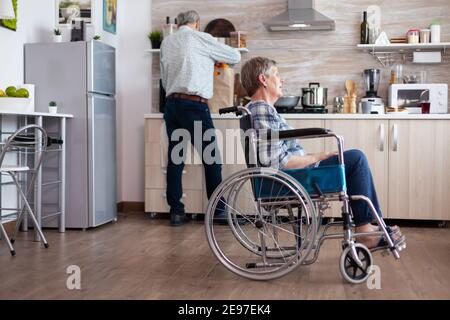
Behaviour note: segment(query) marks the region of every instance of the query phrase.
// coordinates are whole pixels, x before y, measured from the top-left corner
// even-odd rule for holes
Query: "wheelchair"
[[[301,265],[311,265],[317,260],[322,244],[329,239],[342,239],[342,251],[339,262],[340,271],[344,279],[353,284],[364,283],[370,276],[373,264],[372,250],[355,240],[359,237],[384,235],[387,245],[382,248],[384,253],[392,253],[396,260],[400,258],[399,252],[406,248],[406,237],[402,236],[394,242],[383,219],[379,216],[369,198],[359,195],[349,196],[346,191],[343,138],[326,129],[319,128],[286,130],[274,132],[267,131],[264,136],[254,130],[251,112],[245,107],[240,106],[220,109],[218,114],[235,113],[240,116],[240,128],[246,133],[241,139],[243,144],[247,168],[233,174],[220,184],[210,198],[205,216],[205,227],[208,244],[219,262],[232,272],[242,277],[254,280],[271,280],[284,276]],[[321,138],[333,137],[337,140],[339,164],[334,166],[311,167],[300,169],[279,170],[260,165],[257,152],[258,143],[269,143],[276,140]],[[349,200],[356,201],[365,201],[372,212],[380,231],[366,233],[357,233],[353,231],[352,212],[349,204]],[[322,226],[324,211],[329,208],[332,201],[342,201],[342,221],[332,221]],[[214,223],[214,215],[222,212],[226,215],[228,224],[218,225]],[[343,232],[330,233],[330,227],[343,226]]]

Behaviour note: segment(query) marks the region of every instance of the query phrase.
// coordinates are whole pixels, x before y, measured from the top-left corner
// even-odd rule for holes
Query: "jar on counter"
[[[429,43],[430,41],[431,30],[429,29],[423,29],[421,30],[420,31],[420,43]]]
[[[401,64],[396,64],[392,67],[391,71],[391,75],[390,84],[396,84],[403,83],[403,65]]]
[[[237,48],[246,48],[247,46],[247,32],[241,31],[236,31],[234,32],[230,32],[230,38],[231,46]]]
[[[419,29],[412,29],[407,32],[407,39],[409,44],[415,44],[419,43],[419,36],[420,32]]]

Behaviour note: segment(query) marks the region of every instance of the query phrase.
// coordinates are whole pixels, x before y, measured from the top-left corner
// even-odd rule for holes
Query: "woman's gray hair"
[[[247,92],[248,96],[253,96],[258,89],[262,86],[262,84],[259,79],[259,75],[263,74],[267,77],[271,76],[270,72],[271,68],[276,65],[276,61],[263,57],[255,57],[245,63],[241,71],[241,81],[243,86]]]
[[[196,11],[192,10],[184,12],[178,14],[177,19],[177,23],[178,27],[180,27],[184,25],[196,23],[200,20],[200,16],[199,15]]]

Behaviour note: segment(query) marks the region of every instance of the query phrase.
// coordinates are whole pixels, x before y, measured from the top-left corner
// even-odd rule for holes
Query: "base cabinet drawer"
[[[148,212],[166,213],[170,211],[170,208],[167,203],[166,193],[166,189],[145,189],[145,211]],[[200,190],[183,190],[183,195],[181,201],[185,204],[185,213],[201,213],[203,208],[202,203],[203,192]]]
[[[182,183],[183,189],[190,190],[203,190],[203,167],[200,165],[196,165],[194,166],[190,165],[184,167],[182,174]],[[166,189],[166,181],[167,169],[159,166],[146,166],[145,179],[145,189]]]

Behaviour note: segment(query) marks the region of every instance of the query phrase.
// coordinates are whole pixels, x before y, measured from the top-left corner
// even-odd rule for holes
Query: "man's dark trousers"
[[[209,109],[206,103],[188,100],[168,98],[165,107],[164,118],[166,125],[166,129],[169,141],[168,153],[167,176],[167,185],[166,194],[171,214],[184,214],[184,205],[180,200],[182,196],[182,172],[184,168],[184,161],[178,163],[177,159],[172,159],[172,150],[182,141],[172,141],[171,136],[176,129],[185,129],[189,133],[191,142],[197,149],[197,151],[202,158],[202,162],[204,166],[208,200],[216,188],[221,182],[221,166],[220,161],[205,161],[203,154],[206,147],[213,143],[217,146],[215,135],[209,141],[204,141],[203,136],[206,130],[214,128]],[[201,137],[195,137],[201,141],[194,143],[194,125],[197,121],[197,126],[201,126]],[[221,158],[217,148],[213,148],[214,152],[207,152],[206,155],[210,155],[216,160]],[[186,154],[179,153],[178,156],[186,156]],[[207,149],[211,150],[212,146]]]

